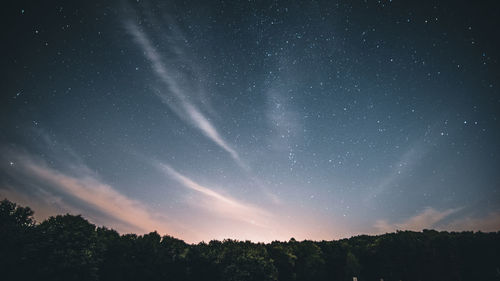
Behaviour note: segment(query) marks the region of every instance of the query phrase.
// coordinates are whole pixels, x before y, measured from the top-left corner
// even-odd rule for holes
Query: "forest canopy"
[[[286,242],[259,243],[231,240],[203,242],[196,244],[189,244],[170,236],[160,236],[156,231],[143,235],[128,234],[122,235],[111,229],[95,226],[79,215],[58,215],[36,224],[33,216],[34,212],[28,207],[22,207],[6,199],[0,202],[0,270],[3,280],[225,280],[229,281],[250,280],[260,281],[273,280],[287,281],[296,280],[354,280],[397,280],[500,280],[500,233],[464,232],[440,232],[433,230],[425,230],[421,232],[405,231],[374,236],[363,235],[335,241],[297,241],[292,238]]]

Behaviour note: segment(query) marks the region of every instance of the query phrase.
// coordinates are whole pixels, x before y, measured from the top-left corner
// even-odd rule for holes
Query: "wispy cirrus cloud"
[[[460,214],[463,208],[459,208],[447,209],[440,211],[430,207],[429,206],[416,215],[399,222],[389,222],[386,220],[379,220],[375,222],[374,227],[376,233],[382,233],[393,232],[397,230],[405,230],[420,231],[424,229],[434,229],[446,231],[478,231],[493,232],[500,231],[500,212],[491,212],[483,216],[475,216],[464,214]]]
[[[196,200],[197,207],[201,207],[213,212],[218,216],[248,223],[255,226],[264,227],[268,227],[268,221],[272,217],[270,213],[265,210],[247,203],[242,202],[227,195],[222,194],[213,189],[198,183],[177,171],[169,165],[162,163],[158,163],[157,167],[162,171],[170,178],[181,184],[184,187],[195,191],[202,196],[202,200]]]
[[[364,198],[364,201],[368,201],[374,198],[390,189],[396,185],[406,177],[403,177],[409,173],[416,165],[420,163],[425,156],[429,153],[430,149],[419,142],[415,142],[409,149],[404,152],[401,156],[395,163],[391,165],[391,169],[389,173],[381,179],[379,183],[374,186],[374,188],[368,191]]]
[[[84,165],[76,163],[66,163],[71,171],[63,171],[52,167],[43,160],[26,152],[9,149],[2,149],[2,163],[8,163],[8,167],[3,164],[4,176],[10,178],[8,185],[1,181],[0,192],[12,199],[20,199],[29,205],[33,202],[37,203],[37,209],[40,208],[43,216],[54,215],[62,211],[81,214],[94,223],[111,227],[123,233],[133,232],[138,233],[145,233],[156,230],[162,233],[173,234],[163,215],[153,211],[140,201],[129,198],[118,191],[110,185],[103,182]]]
[[[436,228],[436,225],[444,219],[457,212],[460,209],[448,209],[443,211],[439,211],[432,208],[428,207],[418,214],[403,221],[394,223],[391,223],[386,220],[380,220],[376,221],[374,227],[378,233],[382,233],[393,232],[397,230],[405,230],[420,231],[424,229],[429,229]]]
[[[208,138],[228,153],[236,162],[241,167],[247,170],[248,166],[242,161],[237,151],[224,139],[210,120],[194,103],[190,101],[188,92],[193,91],[177,81],[196,80],[194,79],[189,79],[184,72],[178,71],[173,67],[168,68],[166,62],[145,32],[141,30],[139,26],[131,21],[125,21],[125,27],[128,33],[132,35],[135,41],[141,49],[150,63],[153,70],[156,75],[164,85],[168,91],[168,93],[161,91],[156,95],[166,104],[181,118],[189,123],[194,127],[199,130]],[[179,51],[180,47],[176,45],[170,46],[173,54],[179,55],[183,53]]]
[[[452,221],[442,226],[443,229],[453,231],[472,231],[470,230],[489,232],[495,232],[500,231],[500,211],[494,211],[489,213],[484,216],[466,216]]]

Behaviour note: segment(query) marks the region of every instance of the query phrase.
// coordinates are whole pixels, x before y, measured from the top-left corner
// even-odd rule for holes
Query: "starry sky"
[[[93,223],[113,228],[122,233],[147,233],[154,230],[194,243],[227,238],[257,241],[299,239],[328,240],[359,235],[423,229],[500,231],[500,72],[499,5],[493,1],[186,1],[136,1],[9,1],[1,10],[2,50],[0,118],[0,197],[34,208],[39,221],[51,215],[66,213],[81,214]]]

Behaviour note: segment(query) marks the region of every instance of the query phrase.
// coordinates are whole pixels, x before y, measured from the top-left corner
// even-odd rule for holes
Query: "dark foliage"
[[[293,238],[287,242],[274,242],[267,244],[227,240],[191,245],[169,236],[162,237],[155,232],[140,236],[131,234],[119,235],[116,231],[104,228],[97,228],[80,216],[67,215],[52,217],[37,225],[33,219],[33,211],[27,207],[21,207],[4,199],[0,204],[0,268],[1,280],[179,280],[265,281],[278,280],[282,281],[317,280],[351,280],[354,275],[360,280],[462,280],[500,280],[500,233],[462,232],[439,232],[431,230],[420,232],[403,231],[377,236],[361,236],[335,241],[297,241]]]

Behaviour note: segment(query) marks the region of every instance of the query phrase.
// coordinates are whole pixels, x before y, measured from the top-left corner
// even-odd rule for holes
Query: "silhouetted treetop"
[[[353,280],[354,275],[359,280],[454,280],[500,280],[500,233],[462,232],[440,232],[433,230],[425,230],[421,232],[403,231],[375,236],[362,235],[336,241],[296,241],[293,237],[287,242],[274,241],[268,244],[228,239],[221,241],[213,240],[208,243],[189,244],[168,235],[162,236],[155,231],[144,235],[128,234],[122,235],[111,229],[95,226],[82,217],[67,214],[51,217],[37,224],[33,218],[33,211],[28,207],[22,207],[5,199],[0,202],[0,272],[4,280],[201,280],[246,281]]]

